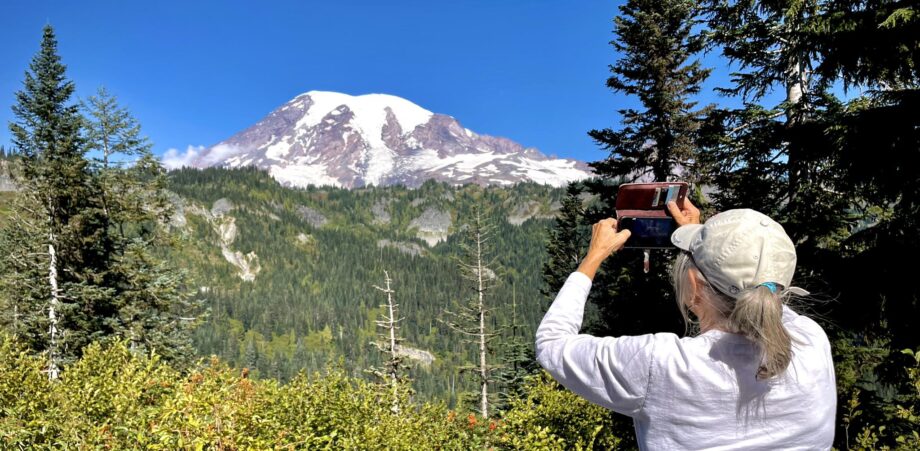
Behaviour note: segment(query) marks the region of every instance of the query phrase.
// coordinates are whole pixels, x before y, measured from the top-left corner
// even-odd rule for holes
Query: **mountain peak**
[[[557,186],[591,176],[586,164],[572,160],[549,158],[533,148],[526,148],[508,139],[477,134],[463,127],[454,117],[433,113],[401,97],[385,94],[352,95],[325,91],[310,91],[299,95],[275,110],[251,127],[207,149],[182,164],[195,167],[219,166],[234,167],[252,165],[266,169],[281,184],[297,186],[328,185],[351,187],[400,184],[414,187],[431,178],[458,184],[511,184],[521,181],[531,181]]]

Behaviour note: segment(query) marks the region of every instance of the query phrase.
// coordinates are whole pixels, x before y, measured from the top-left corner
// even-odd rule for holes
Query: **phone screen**
[[[636,248],[667,248],[672,246],[670,239],[671,234],[676,230],[677,225],[673,218],[640,218],[627,217],[620,219],[618,225],[618,230],[631,230],[631,236],[627,241],[625,247]]]

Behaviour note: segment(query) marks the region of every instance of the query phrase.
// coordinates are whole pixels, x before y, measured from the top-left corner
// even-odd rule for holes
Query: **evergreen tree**
[[[915,232],[920,226],[920,177],[915,163],[920,157],[920,7],[914,2],[875,1],[871,2],[845,2],[827,2],[811,28],[809,37],[822,57],[814,72],[823,79],[859,89],[866,94],[849,101],[837,122],[825,124],[825,133],[832,138],[831,149],[837,157],[834,170],[842,175],[837,191],[847,194],[860,221],[851,236],[842,235],[839,247],[843,258],[833,260],[824,274],[831,284],[847,288],[832,316],[839,325],[850,330],[860,330],[884,323],[892,335],[893,346],[914,347],[914,319],[920,312],[920,289],[913,283],[911,270],[901,265],[890,265],[892,256],[913,254],[920,251],[920,243]],[[875,281],[871,286],[853,287],[851,281],[858,278]],[[878,312],[867,316],[866,311]]]
[[[826,133],[828,125],[839,123],[844,105],[830,93],[830,80],[814,76],[814,69],[820,58],[810,36],[823,3],[800,0],[785,2],[722,1],[708,0],[703,2],[708,22],[711,45],[717,48],[739,69],[733,75],[731,87],[720,89],[727,95],[740,96],[746,103],[741,109],[723,109],[712,113],[706,127],[703,158],[711,167],[707,179],[718,187],[715,201],[720,208],[732,208],[742,205],[759,210],[782,222],[804,256],[803,268],[814,268],[814,262],[809,260],[851,221],[839,213],[848,207],[848,198],[839,194],[842,173],[835,170],[838,155],[834,152],[832,137]],[[759,104],[775,88],[783,89],[785,96],[777,106]]]
[[[175,238],[167,234],[166,225],[170,220],[172,206],[168,198],[166,172],[153,154],[149,140],[141,134],[139,124],[127,109],[119,106],[115,97],[100,87],[96,96],[91,96],[83,105],[89,119],[85,122],[88,148],[101,156],[93,158],[92,165],[103,213],[110,225],[107,230],[113,256],[105,278],[99,283],[112,289],[113,316],[107,320],[108,331],[130,341],[132,351],[143,352],[155,349],[159,354],[180,365],[190,363],[194,355],[190,332],[203,320],[203,300],[187,288],[190,277],[165,259],[164,253],[175,244]]]
[[[920,74],[917,63],[920,52],[920,16],[915,2],[879,1],[706,2],[713,42],[741,68],[726,93],[746,97],[745,108],[714,112],[709,125],[717,138],[705,145],[707,159],[716,163],[711,179],[718,186],[717,202],[724,206],[744,203],[778,218],[797,243],[798,277],[811,291],[838,297],[840,302],[818,306],[832,335],[842,336],[835,347],[849,347],[859,353],[874,354],[869,337],[890,335],[898,347],[916,346],[914,319],[918,314],[920,296],[911,269],[890,263],[899,255],[913,255],[920,250],[916,232],[920,215],[920,179],[913,163],[920,157]],[[891,421],[889,407],[904,374],[880,367],[858,374],[861,391],[840,393],[839,404],[873,406],[860,412],[863,422]],[[831,86],[857,87],[866,94],[844,102],[832,96]],[[787,95],[778,105],[758,105],[772,88],[781,87]],[[838,431],[838,446],[847,446],[845,430]],[[853,280],[872,280],[871,284],[853,284]]]
[[[168,360],[192,359],[191,328],[199,322],[200,304],[185,287],[186,275],[164,261],[162,254],[172,238],[163,232],[171,210],[166,195],[166,175],[144,138],[140,138],[138,123],[103,90],[87,104],[94,121],[81,118],[78,106],[68,103],[75,86],[65,78],[65,68],[56,52],[56,41],[51,27],[46,27],[40,52],[35,56],[13,109],[18,120],[10,125],[15,145],[23,156],[18,175],[22,188],[15,199],[10,225],[0,230],[0,288],[4,313],[0,321],[38,352],[48,351],[50,378],[61,363],[79,355],[86,344],[105,337],[118,336],[131,340],[131,347],[139,352],[155,349]],[[126,156],[137,157],[126,168],[110,159]],[[100,151],[103,157],[91,163],[85,156],[88,150]]]
[[[105,233],[107,224],[95,201],[93,179],[84,156],[85,148],[80,132],[82,122],[77,106],[69,103],[75,85],[65,77],[65,68],[57,53],[57,43],[52,27],[45,26],[40,51],[34,57],[26,74],[22,90],[16,93],[17,102],[12,108],[17,121],[10,124],[14,147],[22,155],[21,190],[16,202],[13,224],[0,242],[4,269],[0,286],[7,294],[6,299],[24,320],[17,326],[32,349],[49,352],[48,376],[54,378],[61,359],[68,360],[77,355],[82,347],[104,332],[103,318],[110,316],[112,307],[107,301],[107,291],[95,285],[108,264],[110,244]]]
[[[704,117],[710,108],[697,108],[691,97],[699,92],[700,85],[710,73],[694,57],[703,47],[703,40],[694,30],[698,12],[693,1],[661,2],[650,0],[631,0],[619,8],[622,14],[615,19],[615,40],[611,43],[622,56],[610,69],[612,74],[606,82],[609,88],[637,97],[644,110],[622,109],[623,124],[620,129],[593,130],[588,134],[611,153],[606,160],[591,164],[600,178],[585,182],[586,191],[597,196],[597,201],[584,211],[583,227],[608,217],[615,217],[615,194],[620,183],[652,178],[659,181],[678,180],[697,181],[702,163],[695,148]],[[679,315],[673,304],[672,290],[668,276],[668,267],[675,254],[670,251],[654,251],[651,257],[651,271],[645,274],[642,251],[629,249],[613,255],[595,277],[590,299],[599,312],[599,320],[586,320],[586,328],[598,335],[617,335],[682,330]],[[554,284],[561,285],[567,275],[558,269],[551,272]],[[574,270],[578,263],[567,256],[564,269]],[[559,224],[573,231],[571,224]],[[569,233],[557,229],[556,234]],[[560,261],[557,256],[550,261]]]
[[[625,177],[629,180],[651,177],[657,181],[685,179],[694,175],[696,162],[694,136],[707,109],[695,109],[696,103],[688,99],[699,92],[699,85],[710,74],[692,57],[702,49],[703,40],[693,32],[695,9],[695,2],[691,0],[668,1],[644,0],[631,0],[620,7],[621,15],[615,18],[615,33],[618,38],[610,43],[622,56],[616,64],[610,66],[611,75],[606,82],[609,88],[638,98],[645,110],[627,109],[620,110],[623,125],[621,129],[592,130],[588,134],[611,153],[606,160],[591,164],[600,176],[613,178]]]
[[[573,182],[568,185],[566,195],[556,216],[553,227],[549,233],[549,241],[547,245],[548,258],[543,268],[543,275],[544,285],[541,291],[545,296],[552,297],[560,289],[568,276],[576,270],[586,248],[587,242],[587,236],[584,224],[584,210],[580,196],[584,189],[583,185],[577,182]]]
[[[536,372],[537,368],[532,337],[528,334],[524,335],[519,320],[516,291],[513,284],[511,302],[511,321],[505,329],[506,334],[502,338],[500,345],[502,352],[502,366],[497,370],[496,381],[501,387],[496,405],[497,409],[506,409],[514,399],[522,399],[526,394],[525,389],[526,377]]]

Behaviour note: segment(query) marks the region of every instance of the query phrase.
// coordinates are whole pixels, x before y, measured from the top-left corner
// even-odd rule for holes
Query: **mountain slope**
[[[496,227],[490,243],[500,282],[486,299],[495,315],[491,328],[510,322],[512,298],[515,302],[519,336],[530,337],[547,303],[541,292],[546,233],[565,190],[525,183],[509,187],[452,186],[428,181],[417,189],[402,187],[287,189],[255,168],[226,169],[212,168],[204,170],[182,170],[169,173],[176,206],[171,225],[181,243],[170,258],[193,273],[197,289],[211,308],[207,321],[196,332],[196,346],[203,356],[214,354],[263,376],[288,379],[302,369],[318,370],[341,357],[352,374],[380,364],[382,358],[370,344],[378,339],[375,321],[383,311],[379,306],[385,300],[373,286],[382,284],[384,270],[389,271],[403,323],[400,330],[413,368],[414,386],[424,398],[452,399],[462,388],[475,388],[458,378],[455,370],[475,358],[474,350],[441,323],[443,312],[473,293],[457,271],[457,257],[462,254],[459,232],[474,206],[490,206],[489,220]],[[494,344],[499,357],[508,331]]]
[[[254,166],[268,171],[274,179],[287,186],[328,185],[350,188],[372,185],[383,186],[400,184],[416,188],[429,179],[455,184],[508,185],[524,181],[557,186],[591,176],[589,166],[574,160],[550,158],[533,148],[526,148],[508,139],[476,134],[449,116],[430,112],[407,100],[395,96],[380,94],[353,96],[332,92],[310,91],[296,97],[272,112],[253,126],[183,161],[173,161],[172,166],[183,165],[200,168],[215,166],[229,167]]]

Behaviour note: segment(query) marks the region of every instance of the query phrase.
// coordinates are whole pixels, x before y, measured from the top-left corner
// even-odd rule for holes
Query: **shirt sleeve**
[[[579,272],[574,272],[568,278],[544,317],[536,332],[536,357],[539,363],[563,386],[591,402],[626,415],[635,416],[643,407],[649,383],[651,359],[654,351],[655,335],[608,337],[596,337],[579,333],[583,319],[584,307],[592,282],[587,276]]]

